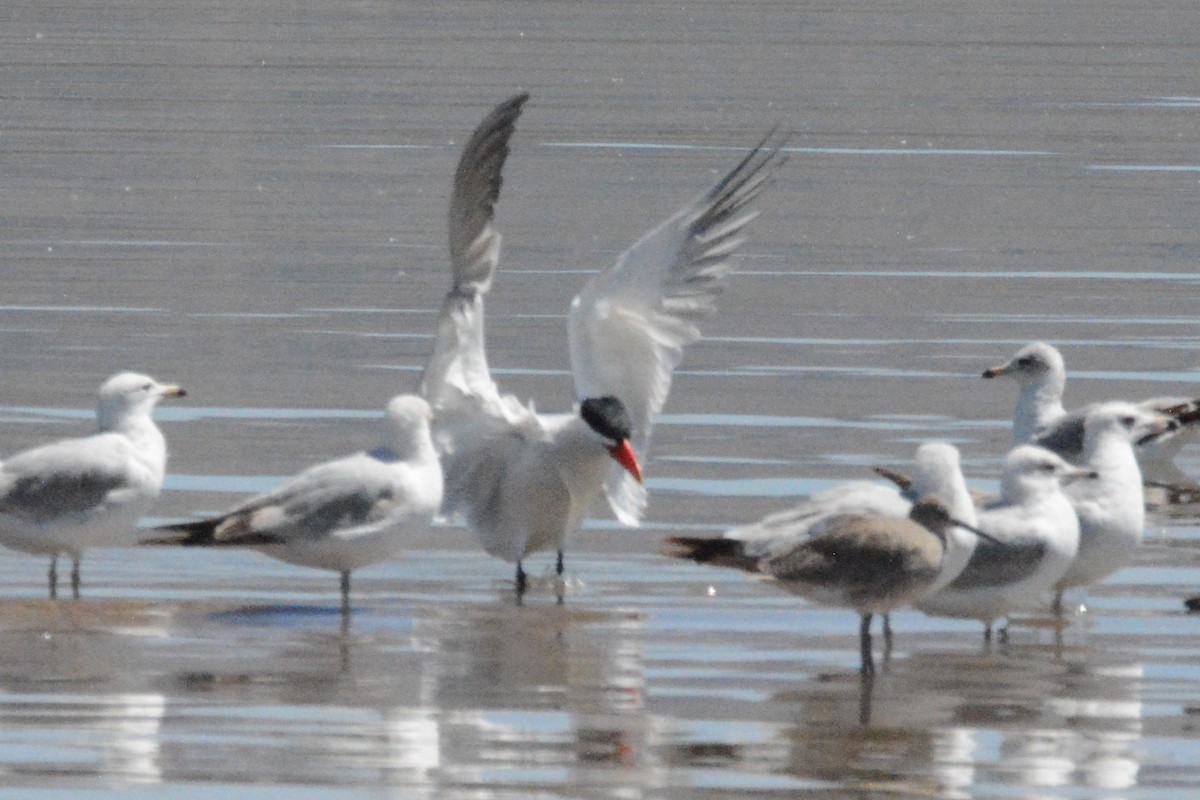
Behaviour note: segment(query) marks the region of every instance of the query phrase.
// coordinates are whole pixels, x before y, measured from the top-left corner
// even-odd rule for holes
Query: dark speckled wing
[[[783,582],[793,582],[842,590],[850,597],[904,594],[933,580],[939,569],[943,551],[942,543],[929,531],[908,519],[866,515],[838,515],[827,520],[810,539],[792,550],[765,562],[762,570]]]

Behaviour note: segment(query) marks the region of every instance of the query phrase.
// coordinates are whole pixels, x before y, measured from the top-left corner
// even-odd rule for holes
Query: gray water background
[[[131,367],[187,386],[188,400],[160,409],[172,456],[157,521],[217,510],[315,461],[372,445],[385,399],[416,387],[447,281],[444,216],[452,170],[464,138],[492,104],[522,88],[532,93],[509,160],[499,214],[506,250],[489,305],[489,353],[502,385],[552,411],[572,402],[563,317],[572,294],[653,224],[709,185],[773,124],[792,130],[790,164],[762,203],[737,274],[682,366],[646,461],[653,501],[643,529],[623,532],[603,513],[570,545],[566,606],[539,585],[524,609],[512,604],[509,566],[483,556],[463,529],[442,528],[414,543],[410,557],[357,575],[353,627],[339,628],[335,578],[250,554],[99,550],[85,559],[82,603],[44,601],[45,560],[0,551],[0,795],[227,797],[1176,797],[1199,783],[1197,625],[1179,601],[1197,588],[1197,520],[1190,509],[1156,512],[1139,563],[1092,590],[1060,643],[1037,619],[1016,625],[1009,648],[983,650],[976,626],[900,613],[894,658],[865,699],[857,678],[853,614],[812,608],[743,577],[659,557],[663,535],[719,532],[878,464],[905,466],[920,441],[952,440],[977,484],[995,480],[1016,389],[977,376],[1033,338],[1058,344],[1069,363],[1068,402],[1199,392],[1200,8],[1193,3],[914,3],[218,2],[203,4],[128,2],[9,3],[0,15],[0,425],[4,453],[90,429],[95,388],[110,372]],[[1178,464],[1200,477],[1200,452],[1191,447]]]

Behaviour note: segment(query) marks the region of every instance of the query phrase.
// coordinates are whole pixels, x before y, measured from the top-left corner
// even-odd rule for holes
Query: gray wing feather
[[[449,212],[449,241],[456,290],[465,291],[468,286],[486,292],[498,260],[500,236],[493,226],[494,209],[502,184],[502,171],[509,152],[509,142],[524,104],[529,98],[528,93],[520,93],[504,101],[494,108],[477,127],[465,146],[457,166]]]
[[[214,540],[222,544],[238,544],[240,540],[256,543],[322,538],[334,532],[383,521],[393,514],[406,499],[404,492],[391,477],[380,473],[386,467],[365,454],[311,468],[277,491],[253,498],[228,512],[215,530]]]
[[[958,590],[966,590],[1007,585],[1021,581],[1031,576],[1038,570],[1047,551],[1047,544],[1042,541],[1031,540],[997,543],[980,538],[967,566],[947,588]]]
[[[1033,443],[1052,451],[1068,460],[1076,460],[1082,457],[1084,441],[1084,422],[1091,405],[1073,412],[1038,433],[1034,438]]]
[[[113,491],[129,488],[132,484],[129,473],[119,451],[100,440],[75,439],[59,442],[22,453],[4,462],[0,476],[0,512],[8,513],[34,523],[43,523],[67,514],[85,512],[102,505]]]
[[[661,412],[684,347],[700,337],[697,320],[712,311],[732,269],[732,257],[744,241],[746,227],[758,213],[749,206],[772,181],[786,160],[778,145],[768,144],[776,136],[773,129],[742,161],[706,193],[642,237],[613,266],[593,277],[572,303],[568,319],[568,337],[577,398],[617,395],[626,406],[633,424],[632,443],[641,452],[646,447],[655,417]],[[605,485],[613,511],[625,524],[636,524],[648,499],[643,486],[626,473],[613,468]]]
[[[486,409],[499,409],[505,405],[490,375],[485,352],[483,296],[487,293],[499,258],[501,237],[493,225],[494,209],[502,183],[501,173],[509,151],[508,143],[515,129],[516,120],[528,95],[519,94],[500,104],[480,123],[465,147],[457,168],[449,214],[449,232],[453,282],[442,308],[433,352],[422,379],[421,394],[437,409],[464,403]]]

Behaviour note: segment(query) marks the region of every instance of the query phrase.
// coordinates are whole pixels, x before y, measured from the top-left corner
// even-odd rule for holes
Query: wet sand
[[[1065,796],[1172,797],[1198,784],[1196,628],[1181,599],[1200,590],[1198,516],[1192,507],[1155,511],[1139,561],[1078,599],[1088,607],[1059,636],[1040,619],[1018,621],[1008,647],[983,648],[976,626],[899,614],[897,649],[868,694],[859,685],[854,615],[812,608],[741,576],[670,561],[657,554],[662,537],[742,524],[877,463],[904,467],[919,441],[952,440],[976,484],[996,479],[1016,389],[977,375],[1035,337],[1055,342],[1068,360],[1070,405],[1115,396],[1200,393],[1198,97],[1200,10],[1182,2],[1045,9],[1035,4],[725,4],[217,3],[198,9],[115,2],[13,8],[0,38],[2,48],[0,384],[1,453],[89,430],[96,387],[109,372],[132,367],[187,386],[190,398],[158,413],[171,447],[170,475],[155,521],[215,510],[312,462],[373,444],[385,399],[417,385],[446,283],[445,205],[458,148],[488,107],[520,88],[534,96],[519,124],[499,211],[506,251],[489,305],[489,356],[503,386],[552,410],[572,401],[564,322],[569,297],[648,227],[710,184],[774,123],[794,130],[790,165],[762,204],[737,275],[681,368],[647,462],[652,501],[644,528],[620,531],[604,512],[570,545],[565,605],[543,579],[524,608],[513,605],[510,567],[478,553],[465,530],[444,527],[414,539],[409,558],[356,575],[353,625],[340,626],[336,578],[249,554],[103,550],[86,556],[82,602],[45,602],[45,561],[0,550],[0,793],[52,789],[57,796],[369,796],[439,797]],[[1200,449],[1179,458],[1182,472],[1200,479]]]

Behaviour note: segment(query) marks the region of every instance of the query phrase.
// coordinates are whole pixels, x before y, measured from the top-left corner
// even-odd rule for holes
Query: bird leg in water
[[[872,614],[863,614],[861,619],[860,634],[861,672],[864,677],[873,676],[875,671],[873,659],[871,634],[870,631],[870,626],[872,618]]]
[[[1064,590],[1060,588],[1055,591],[1054,599],[1051,608],[1052,611],[1056,617],[1061,617],[1063,612],[1063,598]]]
[[[859,719],[860,725],[865,727],[870,725],[871,717],[874,676],[873,672],[869,673],[863,671],[860,675],[860,694]]]
[[[350,571],[342,571],[340,575],[341,603],[341,612],[344,620],[349,618],[351,610],[350,599]]]
[[[518,601],[520,601],[525,593],[527,588],[527,577],[525,572],[523,569],[521,561],[518,560],[516,570],[516,578],[515,578]]]
[[[893,632],[890,623],[890,614],[883,614],[883,627],[885,650],[885,658],[890,656],[893,644]]]
[[[559,579],[557,582],[557,605],[564,605],[565,586],[562,577],[564,570],[564,561],[563,550],[560,548],[557,552],[556,569],[556,573]]]
[[[70,577],[71,581],[72,595],[75,600],[80,599],[80,593],[81,579],[80,570],[81,554],[76,554],[72,556],[72,568]]]
[[[57,599],[57,560],[58,558],[57,553],[52,555],[50,563],[48,575],[49,589],[49,598],[53,600]]]

